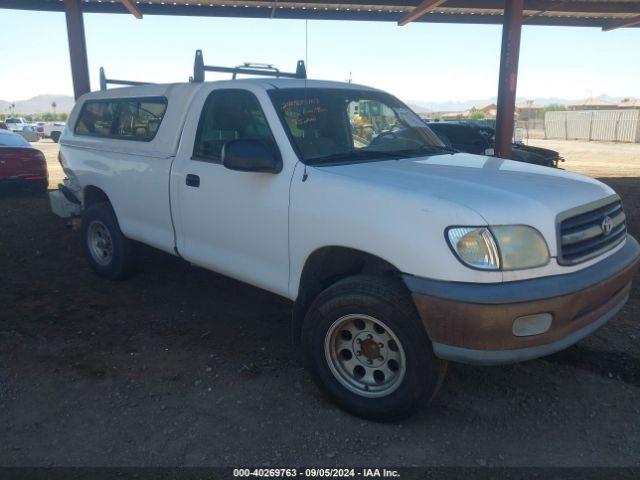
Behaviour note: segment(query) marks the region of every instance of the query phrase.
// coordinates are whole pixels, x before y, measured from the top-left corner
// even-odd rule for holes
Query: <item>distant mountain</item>
[[[432,111],[434,112],[463,111],[467,110],[474,106],[480,105],[484,105],[497,102],[497,97],[488,97],[490,98],[463,100],[465,101],[453,101],[433,102],[425,101],[407,100],[406,103],[419,113]],[[559,104],[566,105],[580,99],[571,99],[552,97],[545,98],[545,97],[532,98],[518,97],[516,103],[523,103],[531,100],[536,104],[540,105]],[[623,97],[612,97],[604,94],[596,97],[595,98],[607,101],[613,103],[619,103]]]
[[[419,103],[415,102],[407,102],[407,106],[408,106],[415,112],[419,114],[423,114],[430,113],[433,111],[431,109],[426,107]]]
[[[62,95],[39,95],[27,100],[18,100],[14,101],[0,100],[0,113],[7,114],[11,103],[15,103],[15,113],[24,115],[31,114],[38,114],[52,111],[51,103],[55,101],[57,113],[70,113],[74,103],[74,97]]]
[[[475,105],[484,104],[495,102],[495,100],[487,99],[482,100],[449,101],[435,102],[421,101],[409,100],[405,102],[417,113],[430,112],[455,111],[463,111],[468,109]]]

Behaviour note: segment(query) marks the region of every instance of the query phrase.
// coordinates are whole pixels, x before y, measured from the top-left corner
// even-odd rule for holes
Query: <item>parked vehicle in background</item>
[[[521,143],[514,143],[512,149],[511,159],[527,163],[531,163],[550,167],[559,168],[560,162],[565,162],[564,158],[560,156],[559,152],[550,149],[528,145]]]
[[[41,137],[36,128],[30,125],[26,125],[22,126],[15,126],[11,128],[11,131],[18,134],[24,138],[29,142],[35,142],[39,141]]]
[[[480,155],[494,155],[495,139],[495,130],[490,127],[476,125],[464,122],[430,122],[426,123],[441,139],[446,144],[459,151]],[[559,162],[564,161],[557,151],[538,147],[533,147],[518,143],[513,143],[510,159],[522,162],[551,167],[558,167]]]
[[[446,361],[485,365],[512,363],[548,355],[572,345],[605,324],[626,302],[640,258],[640,245],[628,234],[621,200],[610,187],[593,179],[560,170],[453,151],[409,108],[389,93],[355,84],[307,80],[296,71],[295,78],[248,79],[204,83],[197,67],[191,84],[155,84],[87,93],[77,101],[60,141],[60,162],[67,177],[61,190],[50,193],[52,209],[62,217],[82,215],[81,241],[88,263],[100,277],[122,280],[131,272],[137,241],[293,300],[293,331],[302,344],[309,368],[320,387],[344,409],[367,418],[387,419],[405,416],[433,396],[444,376]]]
[[[29,142],[35,142],[39,141],[40,137],[39,133],[37,131],[34,126],[28,125],[15,125],[10,127],[10,131],[11,131],[21,136]]]
[[[50,138],[57,143],[65,127],[65,123],[61,122],[54,122],[52,123],[48,123],[44,125],[43,129],[43,133],[45,138]]]
[[[8,131],[0,130],[0,185],[13,184],[26,185],[37,191],[46,191],[48,186],[48,173],[44,154],[39,150],[32,147],[21,135]]]
[[[9,129],[5,122],[1,121],[0,122],[0,130],[9,130]]]
[[[44,138],[44,127],[46,124],[46,122],[37,122],[35,123],[37,124],[33,125],[37,132],[39,133],[40,137],[40,138]]]
[[[21,117],[9,117],[5,119],[5,122],[10,129],[27,125],[29,125],[29,123],[25,118]]]

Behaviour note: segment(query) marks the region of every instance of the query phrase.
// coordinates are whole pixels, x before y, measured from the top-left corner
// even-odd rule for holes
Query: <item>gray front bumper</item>
[[[604,325],[622,309],[629,297],[627,295],[609,311],[597,320],[557,341],[539,346],[508,350],[477,350],[453,346],[434,342],[433,346],[434,354],[439,358],[462,363],[488,366],[515,363],[529,360],[553,354],[565,349],[590,335]]]

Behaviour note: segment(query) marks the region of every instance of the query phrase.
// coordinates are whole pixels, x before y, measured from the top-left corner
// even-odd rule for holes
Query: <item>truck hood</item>
[[[426,208],[430,198],[442,199],[469,208],[482,216],[489,225],[514,224],[526,224],[537,228],[550,240],[555,238],[555,218],[561,212],[613,195],[614,191],[599,181],[562,170],[496,158],[459,153],[451,155],[438,155],[396,160],[319,167],[332,173],[349,177],[358,181],[364,181],[378,188],[408,190],[423,196]],[[550,247],[556,242],[550,241]]]

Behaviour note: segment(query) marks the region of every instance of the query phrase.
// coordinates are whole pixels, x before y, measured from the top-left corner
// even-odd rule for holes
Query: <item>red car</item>
[[[37,191],[46,191],[48,187],[48,173],[44,154],[39,150],[31,147],[29,143],[21,136],[10,131],[0,130],[0,185],[9,184],[21,184],[26,185]]]
[[[38,122],[34,127],[39,134],[41,138],[44,138],[44,122]]]

